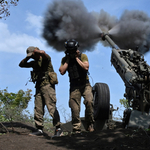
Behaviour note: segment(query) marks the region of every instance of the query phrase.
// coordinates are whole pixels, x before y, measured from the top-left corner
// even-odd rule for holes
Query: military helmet
[[[69,49],[69,51],[76,50],[78,49],[79,45],[79,44],[76,40],[72,39],[67,40],[64,44],[64,45],[68,52]]]

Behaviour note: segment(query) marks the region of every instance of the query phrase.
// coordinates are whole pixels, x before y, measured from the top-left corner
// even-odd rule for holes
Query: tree
[[[129,108],[129,104],[127,99],[120,99],[120,104],[124,106],[125,108]]]
[[[8,93],[7,87],[6,89],[2,90],[0,90],[0,120],[5,120],[12,121],[23,117],[23,110],[25,110],[26,109],[31,98],[31,91],[33,90],[27,89],[27,91],[20,90],[16,93]]]
[[[0,0],[0,19],[7,17],[10,15],[9,7],[12,6],[17,6],[17,5],[19,1],[20,0]]]

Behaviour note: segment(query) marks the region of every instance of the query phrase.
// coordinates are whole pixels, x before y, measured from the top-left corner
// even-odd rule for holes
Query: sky
[[[25,0],[27,1],[20,0],[17,6],[10,6],[10,16],[4,19],[0,19],[0,57],[1,55],[0,64],[0,91],[8,87],[8,92],[13,92],[15,93],[22,89],[24,90],[31,89],[33,95],[31,100],[27,109],[33,114],[34,106],[34,95],[35,91],[34,84],[28,81],[30,77],[30,71],[33,69],[21,68],[18,65],[22,59],[26,57],[26,51],[27,47],[32,46],[36,46],[43,50],[51,56],[52,62],[54,69],[58,76],[59,83],[56,87],[57,107],[61,118],[61,122],[65,122],[65,116],[67,119],[71,111],[68,105],[69,97],[69,80],[67,72],[63,77],[59,72],[59,68],[61,63],[61,58],[65,56],[63,51],[59,52],[52,48],[42,36],[43,26],[43,20],[46,13],[49,5],[52,5],[53,1],[51,0]],[[93,50],[84,52],[88,57],[89,62],[90,82],[93,87],[97,82],[105,83],[109,86],[110,94],[110,103],[113,104],[114,108],[120,107],[120,115],[122,115],[121,109],[120,105],[119,100],[124,98],[125,88],[124,83],[115,69],[111,64],[110,60],[111,56],[111,47],[105,47],[98,41]],[[145,12],[149,17],[150,15],[149,7],[150,1],[148,0],[125,0],[127,1],[119,0],[93,0],[82,0],[82,1],[88,12],[100,12],[102,9],[106,12],[113,16],[115,16],[119,19],[125,10],[139,10]],[[84,112],[85,108],[82,98],[81,107],[81,111],[80,116],[84,118]],[[150,52],[147,52],[145,56],[145,60],[150,65]],[[27,82],[29,83],[26,85]]]

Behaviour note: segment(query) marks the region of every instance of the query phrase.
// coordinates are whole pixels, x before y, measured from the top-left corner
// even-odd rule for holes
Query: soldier
[[[73,132],[78,133],[82,132],[81,131],[81,124],[80,115],[79,117],[80,112],[81,96],[85,97],[84,98],[84,104],[86,108],[85,111],[85,120],[87,124],[87,126],[86,130],[91,132],[94,131],[93,122],[94,124],[93,109],[93,99],[92,88],[89,82],[89,79],[87,74],[89,67],[88,59],[86,54],[82,54],[78,49],[79,45],[78,42],[73,39],[71,39],[67,41],[66,40],[65,45],[66,50],[65,52],[66,56],[62,58],[61,65],[59,69],[59,70],[62,76],[63,75],[68,71],[68,73],[70,80],[70,93],[69,106],[71,109],[72,114],[72,118]]]
[[[34,115],[35,125],[37,129],[37,132],[34,132],[29,135],[42,135],[43,133],[43,123],[44,109],[45,105],[46,105],[49,112],[53,119],[53,124],[56,128],[55,133],[54,135],[59,136],[62,132],[61,128],[60,127],[60,117],[56,107],[56,102],[55,85],[50,83],[50,79],[49,74],[50,72],[54,72],[53,67],[51,61],[51,57],[42,50],[36,47],[31,46],[27,48],[27,56],[21,61],[19,65],[20,67],[29,68],[33,68],[33,71],[31,71],[31,76],[32,82],[36,83],[35,86],[36,89],[35,100]],[[28,61],[31,57],[33,60],[29,62]]]

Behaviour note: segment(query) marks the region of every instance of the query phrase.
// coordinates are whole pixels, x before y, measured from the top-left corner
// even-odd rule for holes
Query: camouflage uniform
[[[67,70],[69,74],[70,80],[70,93],[69,106],[71,109],[72,115],[72,119],[73,131],[80,131],[81,129],[80,111],[81,100],[81,96],[83,96],[84,100],[84,102],[83,102],[86,108],[85,111],[85,120],[87,123],[87,125],[89,125],[94,122],[93,111],[93,99],[92,88],[89,82],[89,78],[88,77],[87,72],[80,67],[75,61],[73,62],[70,61],[69,64],[71,63],[73,64],[72,67],[68,65],[68,69]],[[86,55],[81,53],[80,60],[84,62],[84,61],[88,61],[88,59]],[[62,60],[61,65],[63,65],[66,61],[67,58],[65,56]],[[77,67],[74,66],[75,62],[77,66]],[[73,68],[75,69],[72,69]],[[76,75],[77,74],[79,75]]]
[[[60,119],[56,106],[56,96],[54,88],[50,85],[52,84],[48,84],[39,88],[36,88],[35,103],[34,114],[35,124],[38,129],[42,129],[43,127],[43,121],[44,109],[45,105],[46,105],[49,112],[53,119],[53,125],[55,126],[59,126],[60,124]]]
[[[57,127],[60,126],[60,117],[56,107],[56,101],[55,86],[51,84],[50,85],[50,80],[48,74],[48,72],[54,72],[53,67],[51,63],[51,59],[49,55],[48,58],[49,59],[42,59],[42,57],[38,60],[31,61],[29,62],[21,63],[20,67],[25,67],[27,68],[32,67],[33,69],[33,71],[31,71],[31,75],[32,81],[36,83],[35,87],[36,89],[35,99],[35,103],[34,114],[35,124],[38,129],[43,129],[43,123],[44,109],[45,105],[46,105],[49,112],[53,119],[53,125]]]

